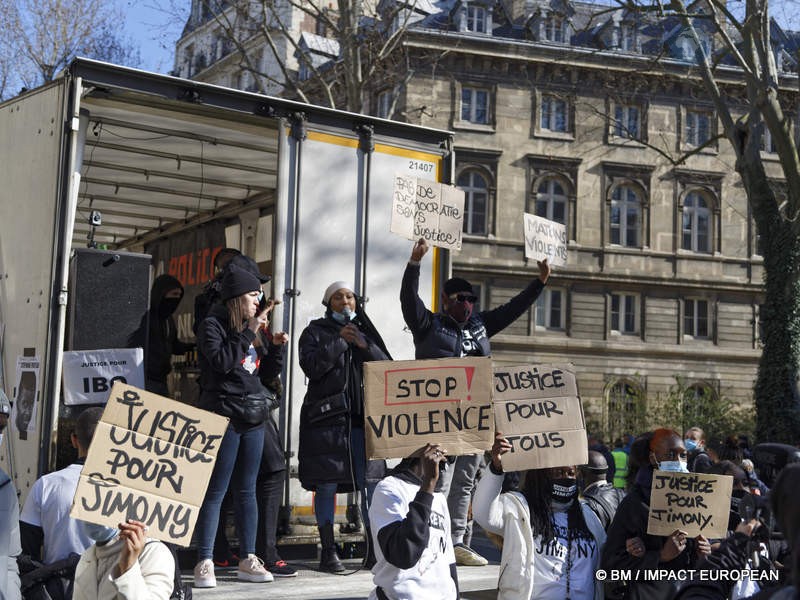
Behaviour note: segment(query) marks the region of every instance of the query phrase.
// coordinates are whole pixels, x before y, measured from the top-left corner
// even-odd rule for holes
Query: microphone
[[[353,313],[349,306],[345,305],[342,310],[342,314],[346,317],[349,322],[353,322]]]

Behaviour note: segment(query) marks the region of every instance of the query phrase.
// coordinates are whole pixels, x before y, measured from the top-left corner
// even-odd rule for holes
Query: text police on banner
[[[71,517],[115,527],[127,519],[136,519],[148,525],[150,537],[188,546],[228,420],[223,417],[117,382],[112,389],[101,420],[98,424],[82,471],[70,513]]]
[[[509,471],[570,465],[585,464],[588,459],[588,448],[582,407],[578,394],[575,375],[569,367],[550,365],[527,365],[514,367],[495,367],[494,372],[494,385],[493,394],[496,430],[502,432],[511,445],[511,450],[502,457],[504,469]]]
[[[708,538],[724,538],[727,534],[733,480],[732,476],[704,474],[671,472],[656,470],[653,475],[647,533],[653,535],[670,535],[678,528],[690,537],[702,535]]]
[[[482,453],[492,446],[494,427],[491,408],[491,359],[486,357],[408,361],[378,361],[364,363],[366,440],[368,458],[404,458],[427,443],[439,443],[451,455]]]
[[[425,239],[432,245],[455,250],[461,249],[464,208],[464,192],[455,187],[405,175],[397,174],[394,180],[392,211],[390,231],[411,240]]]
[[[67,351],[63,353],[64,405],[99,404],[105,403],[111,388],[117,380],[142,389],[145,385],[142,347],[128,349],[107,349],[83,351]]]

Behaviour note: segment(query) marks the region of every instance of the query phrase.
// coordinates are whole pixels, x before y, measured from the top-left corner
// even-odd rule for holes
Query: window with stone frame
[[[461,90],[460,110],[459,112],[461,121],[477,124],[485,125],[490,123],[490,107],[491,93],[489,89],[462,85]]]
[[[610,441],[631,433],[636,434],[642,430],[645,406],[644,401],[645,395],[642,386],[631,378],[625,377],[612,377],[605,388],[608,423],[607,431]]]
[[[631,185],[622,184],[615,186],[611,194],[611,200],[609,210],[609,239],[611,244],[626,247],[637,248],[642,246],[642,199],[638,190]]]
[[[545,93],[540,95],[539,126],[540,130],[544,131],[560,133],[567,133],[572,130],[570,120],[571,107],[569,102],[565,97],[553,94],[549,94]]]
[[[712,331],[711,310],[711,306],[708,299],[700,298],[685,298],[683,301],[683,334],[684,338],[695,339],[710,339]]]
[[[489,30],[489,12],[487,7],[471,2],[466,6],[466,31],[474,33],[487,33]]]
[[[485,235],[489,233],[488,226],[490,191],[490,186],[485,172],[475,168],[466,168],[459,173],[456,183],[457,187],[463,191],[465,195],[463,227],[464,234]]]
[[[537,329],[547,330],[562,331],[566,330],[566,290],[557,288],[546,287],[542,292],[537,299],[535,305],[535,325]]]
[[[686,194],[683,200],[681,238],[682,242],[681,249],[699,253],[711,253],[712,249],[713,217],[710,200],[704,193],[695,190]]]
[[[568,29],[568,20],[562,15],[555,13],[545,18],[543,25],[543,34],[544,40],[555,43],[565,44],[569,42]]]
[[[565,189],[563,181],[555,177],[551,176],[542,179],[537,186],[535,201],[535,215],[563,224],[567,225],[567,211],[569,199]]]
[[[577,200],[575,192],[578,186],[578,175],[581,159],[531,154],[527,156],[529,164],[529,178],[530,184],[525,208],[525,212],[533,214],[561,223],[566,226],[568,240],[576,240]]]
[[[614,102],[612,108],[610,119],[610,133],[614,138],[635,140],[642,141],[646,140],[644,133],[644,108],[641,104]]]
[[[684,125],[683,129],[684,137],[684,143],[690,146],[698,147],[708,143],[715,134],[714,129],[714,117],[713,112],[707,110],[687,108],[684,113]]]
[[[635,335],[639,333],[640,325],[640,298],[638,294],[624,293],[614,293],[610,295],[610,331],[618,335]]]
[[[631,23],[623,22],[619,27],[619,31],[618,46],[620,50],[627,52],[639,52],[638,34],[638,30],[635,23]]]

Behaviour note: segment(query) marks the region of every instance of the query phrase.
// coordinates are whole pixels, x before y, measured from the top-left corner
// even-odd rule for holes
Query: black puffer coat
[[[300,415],[299,462],[299,478],[303,488],[314,491],[319,483],[338,483],[338,492],[352,491],[353,485],[351,470],[349,433],[352,426],[363,427],[363,362],[385,360],[389,357],[377,332],[360,320],[361,315],[357,312],[356,324],[367,339],[367,348],[362,350],[344,340],[339,333],[343,326],[329,316],[312,321],[305,329],[299,339],[299,363],[308,379],[308,387]],[[322,399],[343,391],[346,387],[350,413],[336,415],[311,424],[308,417],[309,408]]]

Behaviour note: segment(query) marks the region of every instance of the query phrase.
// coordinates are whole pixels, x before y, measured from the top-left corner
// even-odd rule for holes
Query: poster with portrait
[[[36,430],[39,398],[39,381],[40,359],[36,357],[18,356],[16,364],[16,380],[15,393],[11,417],[14,426],[22,437],[23,432],[32,432]]]

